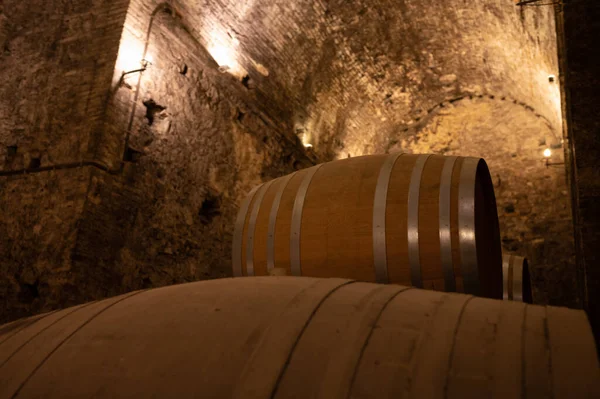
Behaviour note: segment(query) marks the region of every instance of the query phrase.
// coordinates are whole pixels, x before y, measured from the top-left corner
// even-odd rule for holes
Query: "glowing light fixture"
[[[227,72],[241,79],[242,78],[247,75],[247,71],[241,66],[238,60],[238,54],[235,48],[238,46],[239,42],[236,38],[226,34],[221,34],[214,30],[210,36],[210,41],[207,46],[207,50],[218,65],[221,72]]]
[[[120,46],[116,64],[117,72],[120,74],[124,72],[138,69],[143,66],[144,52],[144,44],[130,32],[126,31],[123,35]],[[146,55],[146,60],[148,60],[148,55]]]
[[[146,67],[149,65],[152,65],[154,60],[152,55],[150,54],[146,54],[145,58],[141,61],[143,66]]]
[[[122,35],[119,51],[117,58],[114,78],[118,80],[119,84],[125,83],[127,76],[144,72],[153,62],[153,57],[145,49],[144,43],[130,30],[126,29]]]
[[[313,148],[313,144],[311,142],[311,136],[307,130],[306,126],[296,126],[296,132],[301,140],[303,146],[307,149]]]
[[[223,46],[219,45],[214,45],[208,49],[212,56],[220,67],[227,67],[228,70],[231,66],[236,64],[235,58],[230,50]]]
[[[131,70],[127,71],[123,71],[121,76],[121,80],[122,82],[126,75],[129,75],[135,73],[142,72],[146,71],[146,70],[152,63],[151,61],[147,59],[149,57],[145,57],[147,58],[141,60],[140,63],[141,67],[139,67],[136,69]]]
[[[544,157],[549,158],[551,157],[552,153],[551,149],[550,148],[546,148],[543,153]]]

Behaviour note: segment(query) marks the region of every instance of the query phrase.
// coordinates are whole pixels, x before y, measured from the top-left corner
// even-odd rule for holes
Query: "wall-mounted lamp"
[[[148,68],[151,64],[152,66],[153,61],[153,57],[150,55],[146,55],[146,57],[145,58],[141,60],[141,64],[143,67],[144,68]]]
[[[239,47],[240,43],[236,36],[236,34],[232,32],[225,32],[220,29],[216,29],[209,33],[208,41],[206,48],[209,53],[218,66],[220,72],[224,73],[226,72],[241,80],[244,76],[248,75],[248,73],[241,64],[242,54],[241,56]]]
[[[151,64],[152,66],[152,60],[153,60],[151,56],[147,56],[147,57],[141,60],[140,62],[141,68],[138,68],[133,70],[127,71],[123,71],[120,81],[123,83],[125,76],[135,73],[140,73],[146,71]]]
[[[544,157],[546,158],[550,158],[552,154],[552,152],[550,148],[546,148],[543,153]]]
[[[309,143],[304,143],[304,147],[308,149],[311,148],[313,148],[313,145]]]
[[[550,162],[550,159],[552,155],[552,151],[551,148],[546,148],[543,152],[544,159],[543,160],[546,167],[547,168],[551,166],[559,165],[563,165],[566,163],[562,162]]]
[[[144,72],[150,64],[148,61],[144,60],[143,59],[141,63],[142,67],[134,70],[127,71],[123,71],[121,79],[122,79],[127,75],[139,72]]]

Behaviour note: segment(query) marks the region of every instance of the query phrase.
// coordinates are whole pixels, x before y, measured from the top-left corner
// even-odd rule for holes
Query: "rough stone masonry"
[[[545,168],[542,151],[552,147],[554,163],[562,162],[562,126],[559,86],[548,77],[559,74],[553,9],[548,7],[515,7],[513,1],[369,0],[335,1],[305,0],[201,1],[107,0],[4,0],[0,12],[0,321],[137,289],[230,275],[230,248],[233,220],[242,197],[256,184],[322,161],[396,150],[486,156],[495,179],[505,250],[527,255],[531,260],[537,302],[577,306],[573,261],[573,237],[564,168]]]

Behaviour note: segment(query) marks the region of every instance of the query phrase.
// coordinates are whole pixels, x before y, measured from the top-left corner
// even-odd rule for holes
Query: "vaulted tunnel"
[[[136,289],[231,275],[229,256],[234,217],[243,196],[256,184],[323,161],[395,151],[486,157],[494,177],[504,250],[529,256],[537,302],[576,306],[572,227],[563,160],[562,124],[554,8],[550,7],[516,7],[513,1],[415,0],[299,0],[107,1],[73,3],[7,0],[0,16],[1,71],[11,76],[0,84],[0,106],[5,116],[0,122],[0,159],[7,176],[0,181],[2,206],[15,211],[4,216],[0,241],[8,276],[0,284],[5,295],[4,319]],[[24,3],[41,3],[34,14]],[[36,286],[36,295],[27,294],[28,286]]]

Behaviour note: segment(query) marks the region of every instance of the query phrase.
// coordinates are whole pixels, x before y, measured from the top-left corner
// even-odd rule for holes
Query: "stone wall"
[[[468,2],[461,0],[361,0],[339,1],[297,0],[253,0],[242,3],[234,0],[208,1],[180,1],[176,4],[204,45],[225,63],[235,64],[235,70],[244,70],[274,106],[287,109],[282,115],[291,119],[299,136],[314,145],[313,150],[325,159],[384,152],[389,134],[401,133],[411,124],[422,119],[440,103],[467,94],[480,94],[511,97],[532,108],[547,119],[558,132],[561,128],[560,99],[558,86],[549,84],[548,76],[558,74],[553,7],[516,7],[513,1],[499,0]]]
[[[118,45],[127,8],[127,1],[87,0],[68,2],[57,0],[33,0],[29,1],[7,0],[0,7],[0,73],[2,77],[0,93],[0,163],[3,171],[29,169],[90,160],[92,136],[105,112],[108,90],[113,74]]]
[[[90,168],[76,168],[67,170],[6,177],[0,177],[0,207],[1,211],[0,236],[0,321],[26,316],[40,311],[69,305],[74,285],[71,256],[76,240],[90,174]]]
[[[93,177],[79,240],[75,252],[82,276],[82,295],[89,299],[136,289],[231,275],[231,243],[237,207],[251,188],[262,182],[312,164],[297,137],[282,132],[280,125],[261,109],[253,89],[231,74],[219,72],[218,65],[190,33],[184,22],[172,8],[160,8],[154,15],[148,41],[147,56],[153,60],[143,73],[126,76],[115,92],[115,98],[136,98],[135,112],[125,154],[126,166],[122,172],[111,174],[96,172]],[[129,118],[117,115],[132,112],[133,107],[124,100],[112,102],[109,114],[117,116],[105,133],[107,139],[102,143],[122,142]],[[137,98],[131,93],[138,90]],[[112,156],[119,157],[120,150]]]
[[[563,74],[565,125],[565,135],[568,141],[568,165],[573,203],[579,284],[583,301],[594,331],[598,349],[600,347],[600,120],[597,115],[600,80],[597,67],[600,60],[600,53],[591,50],[600,35],[600,3],[591,1],[579,1],[565,0],[563,6],[557,6],[561,63]]]
[[[331,7],[329,28],[336,52],[325,68],[318,66],[313,93],[316,101],[312,104],[305,124],[308,134],[315,136],[316,150],[341,157],[383,152],[390,135],[406,133],[412,124],[422,122],[440,103],[469,94],[479,94],[510,97],[534,109],[559,130],[561,125],[558,86],[548,84],[548,75],[558,73],[552,9],[538,7],[518,8],[513,3],[500,0],[474,2],[454,1],[404,1],[399,3],[385,0],[371,2],[343,2]],[[327,80],[318,77],[326,73],[333,78]],[[332,49],[322,49],[324,57]]]
[[[120,37],[127,9],[127,1],[37,1],[5,0],[0,5],[0,272],[0,321],[70,304],[73,297],[72,251],[75,245],[92,166],[80,166],[92,159],[92,141],[105,109]]]
[[[0,7],[0,164],[0,204],[3,210],[0,232],[3,277],[0,288],[6,295],[0,320],[141,288],[230,275],[230,248],[234,217],[244,194],[256,184],[324,160],[397,150],[486,156],[495,177],[505,250],[526,254],[533,260],[536,301],[577,306],[573,291],[572,242],[563,168],[545,168],[540,154],[547,146],[556,150],[552,162],[561,162],[561,116],[558,84],[549,82],[549,75],[558,75],[553,11],[548,7],[515,7],[511,1],[371,0],[332,1],[308,0],[201,0],[140,0],[6,1]]]
[[[39,14],[27,14],[28,7],[11,5],[2,9],[2,40],[12,52],[2,54],[2,113],[0,133],[5,168],[0,172],[1,236],[2,272],[0,321],[136,289],[230,274],[230,242],[237,205],[254,185],[314,163],[285,120],[271,107],[263,106],[262,95],[248,79],[219,71],[219,67],[171,7],[150,8],[142,0],[130,8],[80,1],[62,8],[57,6]],[[131,36],[141,25],[142,50],[146,34],[153,59],[147,70],[129,73],[141,68],[142,53],[135,54],[138,37]],[[73,62],[61,70],[68,43]],[[29,83],[18,91],[12,84],[20,81]],[[45,51],[45,45],[58,48],[55,53]],[[25,104],[19,112],[13,112],[14,105]],[[19,120],[21,113],[32,120]],[[26,22],[30,30],[19,27]]]
[[[487,96],[467,96],[460,100],[448,103],[430,116],[426,123],[411,127],[409,139],[392,140],[391,151],[400,150],[416,153],[434,153],[444,155],[476,156],[485,158],[493,178],[501,230],[503,252],[527,256],[530,266],[535,303],[577,307],[581,306],[577,292],[573,230],[569,196],[564,167],[564,158],[558,134],[542,116],[508,98],[499,98]],[[543,152],[557,142],[550,158],[545,158]]]

